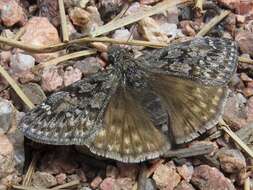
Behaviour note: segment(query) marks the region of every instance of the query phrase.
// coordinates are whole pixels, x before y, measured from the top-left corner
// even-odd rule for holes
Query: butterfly
[[[148,50],[143,51],[143,55],[135,59],[131,51],[117,46],[111,46],[108,51],[108,58],[110,65],[105,70],[88,76],[83,79],[52,94],[40,105],[28,112],[22,119],[18,126],[27,138],[42,143],[56,145],[86,145],[90,151],[98,155],[123,162],[134,163],[156,158],[164,154],[175,144],[187,143],[198,137],[217,124],[222,113],[228,92],[227,85],[236,70],[238,60],[236,43],[229,39],[206,37],[201,37],[184,42],[172,44],[162,49]]]

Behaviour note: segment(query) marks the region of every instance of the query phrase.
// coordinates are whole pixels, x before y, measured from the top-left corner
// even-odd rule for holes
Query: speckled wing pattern
[[[47,100],[26,114],[20,122],[19,127],[29,139],[39,142],[57,145],[85,145],[94,153],[109,158],[125,162],[138,162],[158,157],[170,149],[173,143],[179,144],[191,141],[215,125],[222,113],[228,89],[227,84],[235,72],[237,64],[237,46],[232,40],[204,37],[206,38],[198,38],[185,42],[171,45],[165,48],[147,51],[140,57],[135,60],[129,51],[118,47],[111,48],[108,54],[112,66],[104,71],[89,76],[49,96]]]
[[[51,95],[40,105],[29,112],[23,117],[19,127],[27,137],[37,142],[48,144],[61,145],[83,145],[93,133],[101,127],[101,122],[106,105],[106,103],[110,98],[110,94],[114,92],[115,85],[112,83],[116,80],[114,75],[111,75],[110,71],[102,73],[95,74],[71,85]]]

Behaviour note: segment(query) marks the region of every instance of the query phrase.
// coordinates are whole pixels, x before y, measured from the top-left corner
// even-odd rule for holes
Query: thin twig
[[[22,100],[29,108],[30,109],[34,108],[35,107],[34,105],[28,98],[21,89],[16,82],[12,78],[4,68],[0,65],[0,73],[6,80],[11,86],[17,94]]]
[[[201,145],[196,145],[186,148],[179,149],[175,150],[170,150],[166,152],[166,153],[162,156],[166,158],[171,157],[183,158],[196,156],[208,154],[212,152],[214,148],[212,145],[208,145],[204,144],[203,145],[199,144]]]
[[[73,187],[74,187],[80,184],[80,181],[79,180],[75,180],[70,182],[54,187],[55,188],[51,188],[51,190],[66,189]]]
[[[97,28],[92,32],[89,35],[93,37],[101,35],[122,27],[136,22],[146,17],[152,16],[152,15],[160,13],[169,9],[170,8],[175,6],[179,4],[188,3],[193,1],[191,0],[172,0],[174,1],[168,0],[166,0],[162,2],[157,4],[149,9],[141,9],[137,11],[137,12],[120,19],[118,19],[114,21],[104,25]]]
[[[203,0],[195,0],[195,8],[199,9],[201,12],[203,9]]]
[[[103,42],[115,44],[123,44],[128,45],[141,46],[157,48],[165,47],[168,45],[164,43],[156,43],[147,41],[135,40],[125,41],[127,40],[119,40],[105,37],[99,38],[92,38],[86,37],[69,41],[68,43],[60,43],[48,46],[40,46],[42,47],[32,45],[28,45],[22,42],[16,40],[5,38],[0,36],[0,43],[1,43],[14,47],[19,48],[32,53],[48,53],[57,51],[63,49],[68,46],[74,44],[82,44],[90,42]]]
[[[239,58],[239,62],[241,62],[249,64],[253,64],[253,60],[252,59],[240,56]]]
[[[96,54],[97,51],[93,49],[89,50],[85,50],[64,55],[60,57],[58,57],[49,61],[45,62],[42,63],[38,65],[33,68],[33,71],[36,72],[40,69],[51,65],[56,65],[62,62],[72,59],[85,56],[90,55]]]
[[[250,190],[250,178],[248,176],[245,180],[244,185],[244,190]]]
[[[226,10],[224,11],[223,11],[219,14],[221,15],[218,15],[213,18],[198,32],[196,36],[198,36],[196,37],[204,36],[216,25],[221,21],[227,16],[228,16],[229,13],[230,15],[230,11]]]
[[[239,146],[252,158],[253,158],[253,151],[238,137],[230,128],[225,122],[225,121],[221,119],[219,122],[220,128],[224,130]]]
[[[52,190],[67,189],[72,188],[80,184],[80,181],[79,180],[75,180],[61,185],[55,186],[57,187],[50,188],[34,187],[30,186],[18,185],[13,185],[11,186],[15,189],[24,190]]]
[[[62,32],[63,42],[68,42],[69,40],[68,30],[66,17],[64,5],[64,1],[62,0],[58,0],[59,10],[60,14],[61,26]]]
[[[31,182],[32,176],[34,173],[37,162],[39,157],[39,153],[35,153],[33,156],[32,160],[29,166],[25,176],[22,183],[23,186],[29,186]]]

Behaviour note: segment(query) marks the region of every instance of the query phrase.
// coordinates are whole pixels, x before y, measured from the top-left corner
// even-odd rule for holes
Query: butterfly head
[[[126,48],[122,48],[122,47],[115,45],[113,45],[108,48],[108,59],[110,63],[114,66],[118,66],[122,67],[123,66],[123,62],[125,63],[129,62],[126,60],[131,60],[133,56],[133,52],[130,50]]]

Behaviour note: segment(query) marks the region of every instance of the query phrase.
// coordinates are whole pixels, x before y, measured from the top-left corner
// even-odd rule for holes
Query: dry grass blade
[[[78,39],[73,40],[68,42],[69,43],[61,43],[48,46],[40,47],[32,45],[27,45],[22,42],[17,41],[17,40],[5,38],[0,36],[0,43],[1,43],[17,48],[27,51],[31,53],[48,53],[57,51],[63,49],[68,46],[72,44],[82,44],[90,42],[104,42],[118,44],[124,44],[128,45],[141,46],[150,47],[159,48],[167,46],[167,44],[163,43],[156,43],[147,41],[135,40],[125,41],[127,40],[120,40],[109,38],[104,38],[106,37],[100,38],[90,38],[86,37]]]
[[[244,185],[244,190],[250,190],[250,178],[248,176],[245,180]]]
[[[196,36],[198,37],[206,35],[211,29],[221,21],[227,16],[230,14],[230,11],[224,10],[226,11],[223,11],[220,13],[221,14],[216,16],[208,22],[197,34]]]
[[[66,189],[72,188],[77,186],[81,183],[80,182],[79,180],[75,180],[70,182],[69,182],[65,184],[60,185],[53,188],[50,188],[50,190]]]
[[[187,0],[172,0],[174,1],[168,0],[166,0],[162,2],[157,4],[149,9],[141,9],[137,12],[123,18],[115,20],[114,22],[111,22],[107,24],[97,28],[92,32],[89,34],[93,37],[101,35],[122,27],[136,22],[146,17],[163,12],[164,11],[179,4],[188,3],[193,1]]]
[[[96,50],[90,49],[92,50],[87,50],[76,52],[62,56],[51,60],[46,62],[44,62],[38,65],[33,68],[33,71],[36,72],[40,69],[48,66],[56,65],[62,62],[72,59],[85,56],[90,55],[96,54],[97,52]]]
[[[252,159],[253,157],[253,151],[238,137],[229,127],[225,122],[226,121],[222,120],[219,123],[219,124],[221,128],[222,129],[238,144]]]
[[[50,190],[46,188],[36,187],[28,186],[18,185],[12,185],[12,189],[23,190]]]
[[[202,11],[203,9],[203,0],[195,0],[195,8],[196,8]]]
[[[67,42],[69,41],[68,30],[66,17],[64,5],[64,1],[62,0],[58,0],[59,8],[60,15],[61,25],[62,32],[63,42]]]
[[[31,183],[31,179],[33,174],[34,174],[35,168],[39,157],[39,153],[38,153],[34,154],[34,155],[30,164],[28,168],[28,171],[27,171],[22,183],[22,185],[27,186]]]
[[[4,68],[0,65],[0,73],[6,80],[11,86],[17,94],[27,106],[31,109],[35,107],[34,105],[23,92],[16,82],[12,78]]]
[[[80,181],[79,180],[75,180],[70,182],[51,188],[47,188],[35,187],[30,186],[18,185],[13,185],[11,186],[15,189],[22,190],[54,190],[67,189],[71,189],[79,185],[80,183]]]
[[[247,58],[240,56],[239,58],[239,62],[241,62],[249,64],[253,64],[253,60],[249,58]]]

